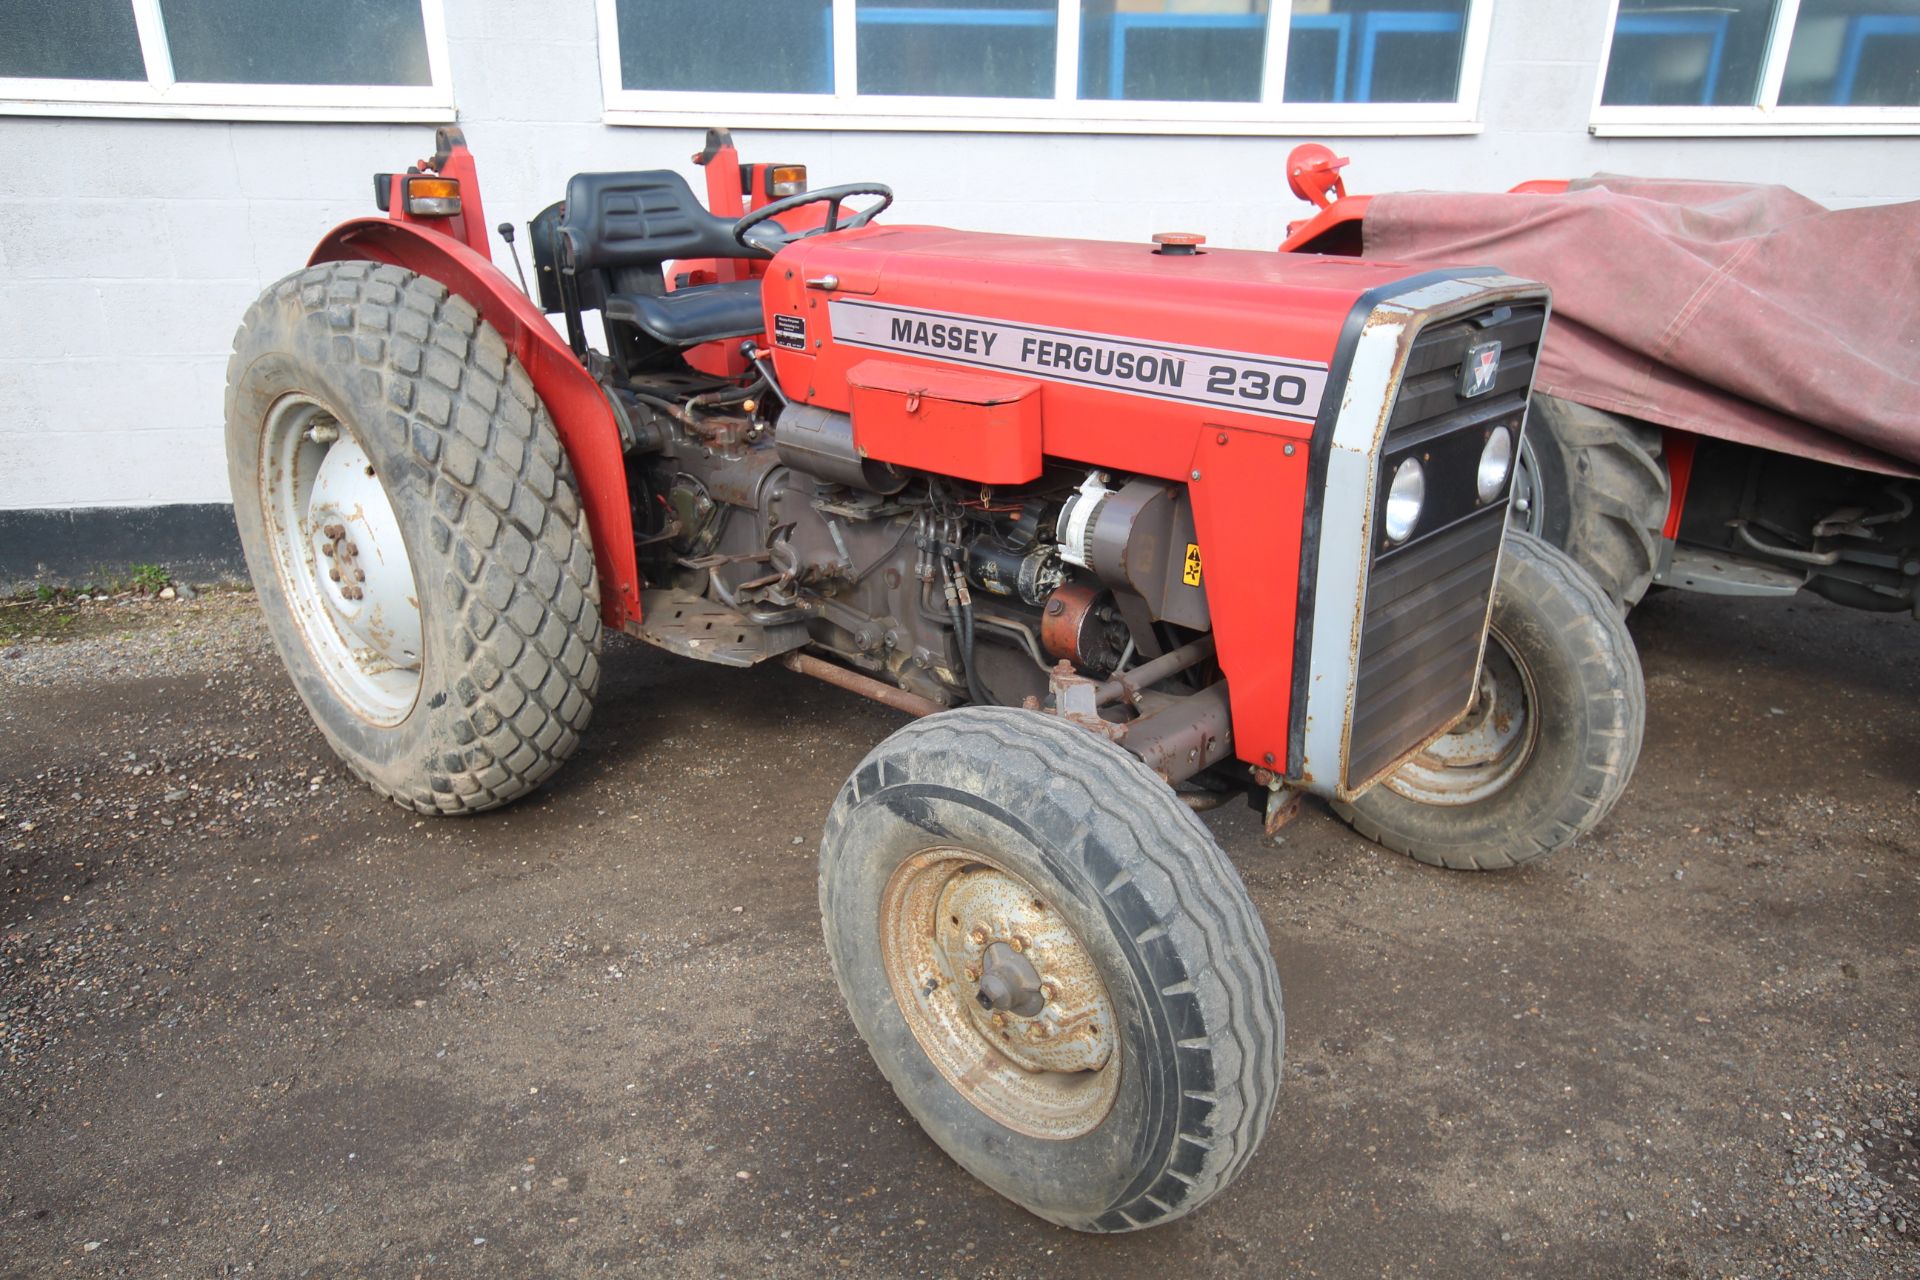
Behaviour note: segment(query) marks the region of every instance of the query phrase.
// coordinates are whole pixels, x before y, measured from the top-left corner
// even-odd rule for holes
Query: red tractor
[[[1583,181],[1533,180],[1504,193],[1347,194],[1341,171],[1349,161],[1310,142],[1294,149],[1288,164],[1289,185],[1316,210],[1289,228],[1283,252],[1422,263],[1450,261],[1464,242],[1546,282],[1556,291],[1556,325],[1543,350],[1511,506],[1515,526],[1560,548],[1585,567],[1624,612],[1655,586],[1726,596],[1791,597],[1803,589],[1849,607],[1886,612],[1920,611],[1920,519],[1914,482],[1920,475],[1920,316],[1919,203],[1833,211],[1779,187],[1600,176]]]
[[[825,821],[818,878],[828,957],[857,1026],[905,1105],[957,1162],[1035,1214],[1080,1230],[1121,1231],[1168,1221],[1211,1198],[1245,1166],[1268,1123],[1283,1072],[1281,986],[1245,887],[1195,812],[1194,790],[1246,790],[1279,822],[1301,792],[1322,796],[1361,832],[1431,864],[1492,868],[1528,862],[1591,829],[1621,796],[1641,745],[1645,695],[1631,639],[1586,574],[1506,519],[1548,292],[1487,268],[1434,270],[1207,249],[1188,234],[1132,245],[880,224],[892,193],[877,183],[807,190],[801,166],[741,163],[724,131],[707,138],[704,206],[677,171],[583,173],[531,224],[532,296],[492,264],[473,161],[457,130],[441,130],[432,159],[375,180],[383,215],[346,222],[251,308],[236,338],[226,408],[232,486],[247,559],[277,646],[324,737],[373,789],[423,814],[478,814],[531,792],[569,758],[589,723],[607,627],[689,658],[738,667],[776,661],[918,717],[876,747],[843,786]]]

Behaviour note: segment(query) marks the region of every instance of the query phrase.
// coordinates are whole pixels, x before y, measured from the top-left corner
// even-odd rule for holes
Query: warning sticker
[[[776,346],[793,349],[806,349],[807,325],[805,316],[783,313],[774,316],[773,336]]]
[[[1200,550],[1196,543],[1188,543],[1186,551],[1183,572],[1183,582],[1188,586],[1198,587],[1201,583],[1202,575],[1202,566]]]
[[[1312,421],[1318,414],[1326,383],[1327,367],[1317,363],[1140,341],[1123,337],[1025,325],[1009,321],[848,300],[833,300],[828,307],[835,341],[853,346],[907,353],[945,361],[1016,372],[1044,379],[1272,417]]]

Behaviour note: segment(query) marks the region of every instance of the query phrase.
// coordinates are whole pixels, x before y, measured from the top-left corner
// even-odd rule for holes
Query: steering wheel
[[[893,202],[891,187],[877,183],[854,183],[804,192],[775,201],[751,212],[737,221],[732,228],[733,237],[744,247],[771,254],[793,241],[808,236],[863,227]],[[789,234],[775,222],[771,233],[752,234],[758,229],[780,215],[822,200],[829,203],[825,224],[820,227]],[[880,196],[879,203],[857,213],[844,223],[839,221],[842,203],[849,198],[863,195]]]

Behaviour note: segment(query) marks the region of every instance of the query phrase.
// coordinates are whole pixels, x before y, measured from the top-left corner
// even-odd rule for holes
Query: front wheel
[[[820,898],[830,962],[857,1027],[901,1101],[945,1152],[992,1188],[1040,1217],[1079,1230],[1109,1233],[1159,1224],[1187,1213],[1220,1191],[1246,1165],[1266,1126],[1280,1083],[1284,1025],[1279,984],[1264,933],[1242,883],[1206,829],[1155,774],[1116,746],[1040,712],[970,707],[932,716],[897,732],[873,751],[844,786],[829,816],[821,853]]]
[[[1503,869],[1536,859],[1584,834],[1605,817],[1625,789],[1639,755],[1645,720],[1645,690],[1637,653],[1622,619],[1600,587],[1568,555],[1524,532],[1509,531],[1493,600],[1481,680],[1474,706],[1464,720],[1378,785],[1335,810],[1361,834],[1425,863],[1459,869]]]

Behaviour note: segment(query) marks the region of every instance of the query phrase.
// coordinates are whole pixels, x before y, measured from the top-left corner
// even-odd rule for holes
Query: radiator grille
[[[1355,693],[1346,767],[1347,786],[1356,791],[1447,727],[1468,706],[1478,668],[1482,638],[1507,516],[1510,482],[1492,502],[1479,502],[1474,483],[1481,450],[1492,431],[1504,426],[1518,439],[1545,314],[1543,305],[1501,306],[1430,326],[1412,344],[1381,451],[1374,553],[1361,620]],[[1386,541],[1382,527],[1387,486],[1398,465],[1409,456],[1419,457],[1427,474],[1427,499],[1413,537],[1398,547]],[[1492,389],[1476,397],[1461,395],[1462,365],[1470,349],[1494,340],[1501,343],[1499,372]]]

